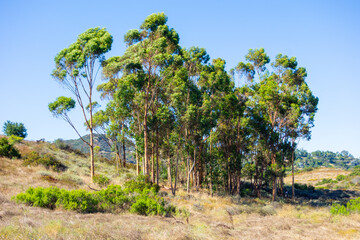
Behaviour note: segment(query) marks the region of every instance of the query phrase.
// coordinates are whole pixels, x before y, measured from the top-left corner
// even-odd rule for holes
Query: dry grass
[[[302,172],[295,175],[295,182],[297,183],[310,184],[315,184],[320,181],[324,178],[330,178],[334,180],[335,180],[338,175],[348,175],[352,172],[351,171],[341,170],[343,169],[327,168],[320,168],[316,169],[312,170],[314,171],[306,172]],[[291,184],[292,180],[291,174],[284,179],[286,184]]]
[[[266,200],[252,199],[242,199],[238,197],[224,197],[218,196],[210,197],[207,193],[193,192],[189,195],[184,191],[179,189],[176,196],[172,196],[168,190],[161,189],[169,194],[165,198],[180,208],[187,209],[188,214],[179,214],[172,218],[156,217],[146,217],[129,214],[83,214],[61,210],[53,210],[31,207],[13,202],[11,197],[31,186],[35,187],[40,186],[46,187],[55,185],[63,188],[86,188],[89,183],[87,164],[87,159],[58,150],[49,148],[47,143],[34,144],[26,143],[18,146],[22,153],[36,149],[38,151],[48,151],[70,168],[65,172],[56,172],[48,170],[41,166],[33,167],[24,167],[21,160],[15,160],[0,158],[0,240],[7,239],[252,239],[328,239],[360,239],[360,214],[355,214],[348,216],[331,216],[327,207],[316,208],[304,205],[296,205],[281,203],[274,204]],[[112,177],[112,183],[121,183],[132,176],[134,170],[124,170],[117,178],[114,167],[104,163],[97,163],[99,173]],[[311,179],[334,178],[338,174],[347,174],[343,171],[335,171],[331,169],[320,171],[319,175],[303,173],[296,176],[299,182]],[[42,176],[50,176],[58,181],[50,181]],[[327,174],[334,172],[332,176]]]

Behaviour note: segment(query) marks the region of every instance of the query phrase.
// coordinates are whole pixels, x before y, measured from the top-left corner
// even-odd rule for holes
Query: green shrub
[[[117,209],[125,209],[129,208],[130,204],[134,201],[134,197],[127,194],[122,190],[121,186],[117,185],[111,185],[106,188],[96,193],[97,199],[98,199],[100,204],[99,207],[102,211],[109,212],[113,211]]]
[[[86,213],[90,213],[97,212],[98,199],[94,196],[94,194],[85,190],[79,189],[81,190],[70,190],[72,191],[65,190],[61,190],[61,196],[58,200],[56,204],[57,206],[61,206],[63,208],[67,210],[73,210],[79,212]]]
[[[18,136],[12,135],[8,138],[8,139],[10,143],[11,144],[20,143],[23,139],[23,138]]]
[[[347,209],[351,212],[353,212],[360,213],[360,197],[358,198],[349,200],[349,202],[347,204]]]
[[[169,216],[175,213],[175,207],[166,204],[163,198],[158,197],[156,192],[153,186],[149,187],[144,187],[142,191],[137,188],[133,190],[129,188],[122,189],[122,187],[117,185],[111,185],[97,192],[91,192],[84,190],[70,190],[59,189],[55,187],[45,188],[30,188],[24,193],[20,193],[14,197],[17,203],[22,202],[32,206],[44,207],[52,209],[58,207],[83,213],[104,212],[115,212],[118,210],[130,210],[130,212],[145,215],[156,215]],[[141,184],[132,183],[132,186],[142,186]],[[149,183],[141,183],[145,185]]]
[[[109,185],[110,181],[111,180],[107,177],[103,175],[102,175],[98,174],[100,175],[95,175],[93,178],[93,182],[98,185],[102,187],[104,187],[108,185]]]
[[[59,198],[60,198],[61,192],[57,187],[41,188],[43,187],[34,188],[30,187],[25,193],[21,193],[16,196],[15,199],[17,203],[22,202],[28,204],[32,206],[54,209]]]
[[[154,183],[155,184],[148,182],[144,182],[131,180],[126,182],[125,182],[124,186],[126,191],[131,192],[136,192],[140,193],[143,192],[144,189],[148,189],[154,192],[154,193],[158,193],[160,189],[160,186]]]
[[[311,185],[304,184],[298,183],[294,183],[294,185],[295,189],[302,190],[314,191],[315,188]]]
[[[242,197],[249,196],[252,194],[252,189],[250,188],[242,188],[240,191],[240,193]]]
[[[175,210],[172,206],[166,207],[165,208],[165,203],[163,199],[160,199],[156,197],[157,196],[152,197],[148,195],[144,194],[142,195],[141,195],[137,198],[135,203],[131,205],[130,212],[132,213],[136,213],[142,215],[148,216],[149,215],[160,215],[164,216],[169,215],[175,212],[174,210]]]
[[[59,161],[53,156],[49,154],[40,155],[38,152],[32,151],[32,152],[26,155],[24,159],[24,163],[22,163],[26,166],[30,165],[34,166],[38,165],[42,165],[48,169],[50,168],[56,171],[62,171],[66,170],[67,167]]]
[[[336,178],[337,181],[341,181],[345,179],[345,176],[343,175],[338,175]]]
[[[330,210],[330,213],[334,215],[349,215],[350,213],[346,208],[345,206],[338,204],[334,203],[336,204],[332,204],[332,206]]]
[[[4,138],[0,138],[0,157],[15,158],[20,158],[21,156],[19,152],[13,145],[9,143],[8,139]]]
[[[346,206],[335,203],[331,206],[330,213],[334,215],[348,215],[351,213],[360,213],[360,197],[354,199],[350,199],[346,204]]]
[[[349,200],[346,205],[346,206],[334,203],[331,208],[330,210],[331,214],[336,215],[348,215],[351,213],[360,213],[360,197],[357,197],[359,198]]]
[[[316,186],[321,185],[327,184],[338,183],[336,180],[332,180],[331,178],[323,178],[321,181],[315,184]]]
[[[355,166],[351,174],[349,175],[352,176],[360,176],[360,166],[356,166],[356,168]]]

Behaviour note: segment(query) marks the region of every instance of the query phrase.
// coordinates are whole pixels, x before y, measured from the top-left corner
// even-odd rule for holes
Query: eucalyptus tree
[[[114,101],[118,102],[118,107],[126,109],[128,124],[135,135],[136,143],[136,153],[143,152],[143,174],[150,175],[149,160],[149,125],[150,117],[156,113],[159,92],[164,85],[167,77],[173,73],[165,70],[175,63],[183,61],[178,55],[180,51],[178,34],[166,25],[167,19],[164,13],[157,13],[149,15],[141,25],[139,30],[135,29],[128,31],[124,37],[127,47],[125,53],[119,57],[114,57],[105,62],[103,73],[105,77],[109,79],[108,83],[102,85],[100,89],[105,94],[112,92]]]
[[[61,84],[67,88],[75,97],[77,102],[80,107],[85,120],[85,124],[90,133],[90,141],[85,141],[90,148],[91,174],[92,179],[95,173],[94,166],[94,147],[93,132],[94,128],[93,123],[93,92],[96,80],[97,74],[100,68],[100,64],[104,59],[104,54],[111,49],[112,41],[112,36],[107,32],[105,28],[92,28],[79,35],[76,41],[67,48],[64,49],[57,54],[55,58],[56,69],[51,74]],[[78,131],[76,131],[80,138],[81,137]],[[75,129],[74,125],[71,126]]]
[[[296,58],[294,57],[290,58],[285,55],[277,55],[275,61],[271,64],[273,68],[273,72],[268,71],[265,65],[271,61],[262,48],[258,50],[250,50],[246,57],[247,63],[239,63],[237,70],[241,74],[246,76],[250,81],[254,81],[256,72],[258,75],[258,81],[253,83],[252,88],[254,90],[251,97],[252,101],[252,122],[261,142],[265,144],[267,155],[264,160],[270,163],[269,169],[272,175],[273,190],[272,193],[274,201],[277,193],[277,181],[283,179],[283,173],[284,159],[287,154],[288,148],[290,141],[301,137],[310,138],[310,129],[313,125],[314,118],[317,108],[318,99],[313,95],[305,81],[306,71],[303,67],[298,68]]]

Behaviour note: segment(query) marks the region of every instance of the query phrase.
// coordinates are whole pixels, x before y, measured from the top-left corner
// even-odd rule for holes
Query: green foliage
[[[160,189],[160,186],[154,183],[143,181],[139,181],[131,180],[126,182],[125,182],[124,186],[127,191],[132,192],[137,192],[141,193],[142,192],[146,189],[148,189],[155,193],[158,193]]]
[[[63,208],[67,210],[73,210],[78,212],[87,213],[97,212],[97,208],[99,201],[95,196],[94,194],[85,190],[72,190],[71,191],[65,190],[61,190],[61,194],[59,198],[56,203],[57,206],[61,206]]]
[[[15,158],[20,158],[21,156],[19,152],[13,145],[14,144],[9,143],[9,140],[5,138],[0,138],[0,157]]]
[[[332,204],[332,206],[330,210],[330,213],[334,215],[349,215],[350,213],[346,208],[345,206],[338,204],[334,203],[336,204]]]
[[[316,185],[318,186],[319,185],[329,184],[338,183],[336,180],[332,180],[331,178],[323,178],[321,181],[315,184]]]
[[[360,160],[356,158],[351,154],[347,151],[336,152],[326,151],[315,151],[310,153],[305,150],[301,149],[300,150],[296,150],[295,155],[295,163],[300,169],[304,169],[310,167],[315,168],[323,166],[324,167],[335,167],[339,168],[348,169],[358,164],[360,164]]]
[[[360,166],[356,166],[356,168],[355,166],[352,172],[351,172],[350,176],[360,176]]]
[[[3,127],[3,131],[6,136],[9,136],[14,135],[22,138],[26,138],[27,134],[27,130],[24,125],[25,124],[21,123],[12,122],[8,120],[8,121],[5,122]]]
[[[49,103],[48,107],[50,112],[52,112],[54,116],[58,117],[63,115],[67,115],[67,111],[68,112],[75,107],[75,102],[72,98],[61,96],[60,95],[53,103]]]
[[[111,180],[107,177],[103,175],[98,174],[93,177],[93,182],[98,185],[102,187],[104,187],[108,185],[109,185],[110,181]]]
[[[358,198],[349,200],[346,205],[346,206],[334,203],[331,208],[330,210],[331,214],[336,215],[348,215],[351,213],[360,213],[360,197]]]
[[[17,202],[22,202],[28,204],[32,206],[54,209],[58,200],[60,197],[61,193],[60,189],[56,187],[42,188],[43,187],[33,188],[31,187],[24,193],[17,194],[15,198]]]
[[[146,194],[143,194],[138,197],[137,198],[135,203],[131,205],[130,212],[135,213],[146,216],[149,215],[160,215],[165,216],[169,214],[174,212],[175,209],[171,206],[167,207],[166,208],[164,200],[160,200],[158,197],[154,196],[150,196]]]
[[[295,189],[302,190],[313,191],[315,188],[311,185],[304,184],[298,183],[294,183],[294,185]]]
[[[31,165],[35,166],[38,165],[42,165],[48,169],[50,168],[56,171],[62,171],[66,170],[67,167],[50,154],[41,154],[41,156],[38,152],[32,151],[32,152],[26,155],[25,155],[23,164],[26,166]]]
[[[163,198],[158,197],[156,191],[153,186],[132,183],[127,185],[131,188],[123,188],[117,185],[111,185],[106,188],[96,192],[91,192],[84,190],[70,190],[60,189],[56,187],[44,188],[29,188],[25,193],[21,193],[12,198],[19,203],[24,203],[33,206],[48,208],[53,209],[57,207],[62,208],[67,210],[71,210],[83,213],[106,212],[115,212],[118,210],[128,210],[133,213],[144,215],[156,215],[169,216],[174,213],[176,209],[173,206],[166,204]],[[141,189],[133,188],[138,185]]]
[[[345,180],[346,177],[343,175],[338,175],[336,178],[337,181],[340,181]]]
[[[11,135],[8,139],[10,144],[20,143],[23,139],[23,137],[15,136],[16,135]]]

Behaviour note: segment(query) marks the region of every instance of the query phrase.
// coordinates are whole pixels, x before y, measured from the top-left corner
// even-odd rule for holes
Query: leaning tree
[[[85,124],[90,133],[90,137],[89,141],[85,140],[78,132],[73,124],[70,124],[76,131],[79,136],[90,148],[91,174],[91,178],[93,178],[95,173],[94,166],[94,148],[93,133],[94,129],[93,116],[93,108],[94,104],[93,97],[93,92],[97,74],[101,66],[101,63],[104,59],[104,54],[110,50],[113,41],[112,37],[105,28],[98,28],[92,28],[79,35],[76,41],[56,55],[55,60],[56,67],[52,74],[52,75],[57,81],[68,89],[75,97],[77,102],[80,107],[85,120]],[[60,100],[59,98],[51,107],[49,104],[49,109],[57,116],[64,116],[64,112],[68,112],[69,108],[63,108],[62,111],[58,112],[59,108],[55,108],[56,105],[61,108],[62,104],[66,104]],[[65,121],[70,120],[66,114]],[[69,103],[69,99],[65,102]]]

